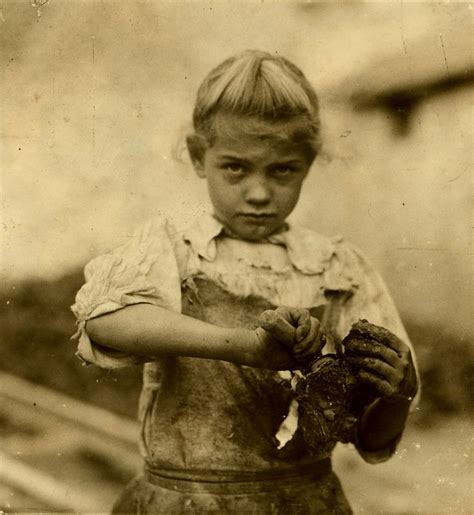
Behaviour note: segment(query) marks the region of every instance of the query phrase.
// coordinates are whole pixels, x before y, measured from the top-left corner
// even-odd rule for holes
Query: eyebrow
[[[304,163],[304,160],[300,159],[288,159],[290,160],[286,160],[278,161],[272,164],[279,166],[284,165],[298,165]]]
[[[225,160],[234,161],[246,164],[251,164],[251,160],[249,160],[243,157],[232,155],[224,154],[226,155],[217,156],[217,159],[221,160]],[[281,166],[298,165],[304,162],[304,159],[297,159],[282,160],[271,163],[271,166]]]
[[[233,155],[221,155],[216,157],[218,158],[216,159],[223,160],[227,160],[238,161],[244,163],[250,163],[251,161],[242,157]]]

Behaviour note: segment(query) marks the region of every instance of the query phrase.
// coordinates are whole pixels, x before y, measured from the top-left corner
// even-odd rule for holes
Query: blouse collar
[[[264,241],[285,247],[290,261],[294,267],[304,274],[313,275],[322,273],[328,268],[328,264],[335,253],[335,245],[330,239],[302,226],[287,224],[287,230],[268,236]],[[224,227],[211,213],[206,213],[183,232],[184,240],[190,243],[195,252],[204,259],[210,262],[215,261],[217,250],[216,239],[224,233]]]

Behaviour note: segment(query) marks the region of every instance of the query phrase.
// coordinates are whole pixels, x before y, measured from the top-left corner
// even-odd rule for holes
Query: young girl
[[[339,239],[331,239],[285,221],[297,202],[305,178],[321,147],[317,96],[300,70],[286,59],[257,51],[248,51],[227,60],[210,72],[199,89],[193,117],[194,131],[186,141],[196,174],[207,181],[213,211],[178,231],[165,219],[152,219],[123,246],[90,262],[85,269],[86,283],[78,293],[73,310],[80,324],[78,355],[84,362],[110,368],[145,362],[143,388],[140,401],[141,449],[145,462],[144,473],[129,485],[114,507],[114,512],[154,513],[351,513],[339,482],[331,468],[331,449],[310,450],[301,438],[292,437],[290,406],[294,406],[289,370],[296,370],[329,349],[322,348],[326,339],[345,337],[354,322],[364,318],[391,331],[380,346],[369,335],[344,341],[362,380],[372,389],[375,400],[365,407],[353,439],[362,457],[372,463],[389,458],[402,434],[411,402],[418,387],[409,340],[383,282],[358,250]],[[271,309],[279,324],[264,323],[261,314]]]

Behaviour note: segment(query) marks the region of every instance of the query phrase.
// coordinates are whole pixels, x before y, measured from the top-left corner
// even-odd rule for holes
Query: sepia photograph
[[[460,1],[96,0],[0,0],[0,513],[221,514],[473,514],[473,353],[472,206],[474,65],[473,3]]]

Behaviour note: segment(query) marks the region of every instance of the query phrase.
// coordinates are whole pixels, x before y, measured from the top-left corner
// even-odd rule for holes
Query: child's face
[[[235,116],[227,116],[220,126],[226,125],[225,130],[219,131],[213,145],[205,150],[200,159],[193,159],[193,151],[190,149],[196,171],[200,177],[206,178],[210,197],[215,215],[231,233],[242,239],[256,241],[264,238],[280,228],[297,203],[302,185],[311,165],[311,161],[300,144],[294,142],[291,137],[301,126],[301,122],[291,120],[285,123],[284,130],[279,130],[279,138],[249,135],[243,124],[242,119]],[[258,122],[269,126],[266,134],[275,132],[275,125],[268,122]]]

